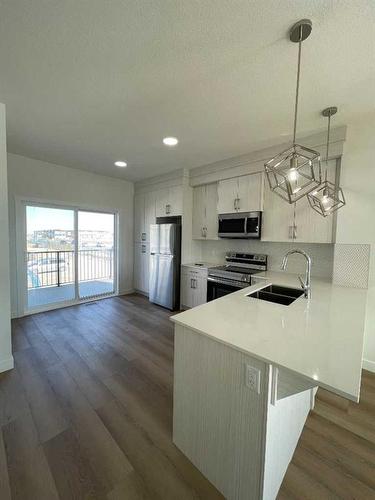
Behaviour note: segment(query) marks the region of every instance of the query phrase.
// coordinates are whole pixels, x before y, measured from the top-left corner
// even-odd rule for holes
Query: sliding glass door
[[[83,211],[78,211],[78,270],[79,298],[89,298],[102,295],[113,294],[115,290],[115,261],[114,257],[115,241],[115,218],[114,214]]]
[[[32,309],[61,302],[67,302],[75,299],[75,274],[74,223],[75,217],[74,210],[30,205],[26,207],[27,289],[27,308]]]
[[[71,304],[97,297],[107,296],[115,293],[117,287],[116,278],[116,214],[81,210],[75,208],[50,206],[25,203],[26,229],[26,291],[25,312],[40,310]]]

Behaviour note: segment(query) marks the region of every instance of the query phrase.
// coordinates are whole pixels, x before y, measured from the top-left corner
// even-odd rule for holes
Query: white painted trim
[[[142,295],[146,297],[150,296],[149,295],[148,293],[137,289],[134,289],[134,292],[138,294]]]
[[[118,296],[128,295],[134,293],[138,292],[133,288],[129,289],[123,291],[119,291]]]
[[[0,361],[0,373],[10,370],[14,368],[14,361],[13,356],[10,357]]]
[[[362,365],[363,369],[370,371],[375,373],[375,361],[367,360],[368,359],[363,359]]]

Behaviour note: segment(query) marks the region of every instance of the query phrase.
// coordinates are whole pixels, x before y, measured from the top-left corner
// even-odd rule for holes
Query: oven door
[[[225,214],[219,215],[218,235],[222,238],[244,238],[246,233],[246,214],[236,214]]]
[[[239,290],[247,287],[251,284],[236,281],[213,277],[208,276],[207,281],[207,302],[211,301],[229,294]]]

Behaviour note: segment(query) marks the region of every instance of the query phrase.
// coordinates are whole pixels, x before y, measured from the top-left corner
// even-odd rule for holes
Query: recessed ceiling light
[[[127,165],[127,163],[123,161],[117,161],[113,164],[115,164],[115,166],[120,167],[126,167]]]
[[[175,137],[166,137],[163,139],[163,143],[168,146],[174,146],[178,144],[178,139]]]

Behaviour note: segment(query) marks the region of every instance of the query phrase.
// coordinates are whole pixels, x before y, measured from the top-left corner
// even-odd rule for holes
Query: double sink
[[[248,297],[262,300],[266,301],[280,304],[288,306],[305,293],[302,289],[290,288],[272,284],[257,291],[251,293],[247,295]]]

